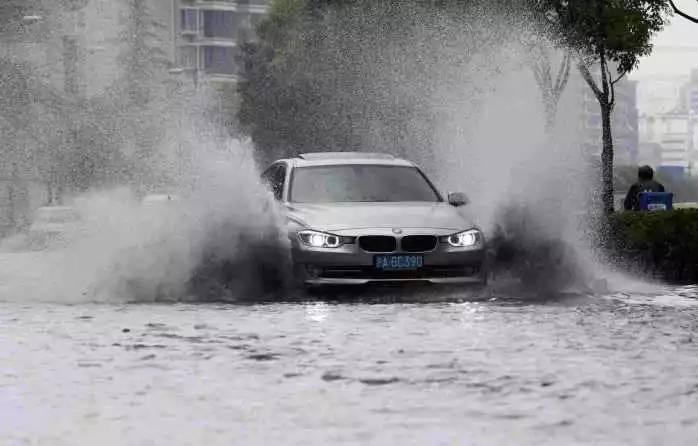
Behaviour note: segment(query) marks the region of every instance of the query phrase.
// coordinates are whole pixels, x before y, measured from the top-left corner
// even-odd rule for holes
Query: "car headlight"
[[[299,231],[298,236],[302,243],[308,246],[316,248],[336,248],[342,245],[342,238],[339,236],[310,230]]]
[[[450,245],[454,247],[473,247],[482,245],[483,238],[482,233],[478,230],[472,229],[465,231],[461,232],[448,236],[447,240]]]

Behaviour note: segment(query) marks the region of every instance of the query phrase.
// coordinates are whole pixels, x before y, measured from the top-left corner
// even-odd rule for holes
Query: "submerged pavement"
[[[571,445],[576,444],[690,444],[698,438],[698,345],[695,338],[698,325],[698,289],[683,288],[652,295],[558,296],[532,301],[511,296],[491,296],[485,301],[470,301],[467,293],[445,302],[432,295],[416,296],[411,303],[376,303],[369,295],[344,304],[315,301],[242,305],[220,304],[88,304],[0,303],[0,444],[170,444],[174,445],[365,444]]]

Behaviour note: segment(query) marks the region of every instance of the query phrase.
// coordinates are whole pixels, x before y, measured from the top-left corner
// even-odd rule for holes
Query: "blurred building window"
[[[211,46],[202,46],[203,54],[203,67],[206,73],[213,74],[217,74],[232,75],[236,74],[236,69],[234,61],[235,57],[235,47]]]
[[[194,46],[186,46],[180,47],[179,60],[179,66],[187,68],[197,68],[197,48]]]
[[[234,22],[234,17],[235,13],[231,11],[205,10],[203,13],[203,32],[205,37],[210,38],[217,38],[232,39],[235,37]]]
[[[183,9],[180,11],[181,15],[181,30],[184,32],[198,32],[198,10],[194,9]]]

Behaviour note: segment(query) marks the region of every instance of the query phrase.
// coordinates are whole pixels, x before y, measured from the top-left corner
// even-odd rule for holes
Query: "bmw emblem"
[[[402,229],[398,228],[394,228],[393,227],[392,232],[397,235],[402,234]]]

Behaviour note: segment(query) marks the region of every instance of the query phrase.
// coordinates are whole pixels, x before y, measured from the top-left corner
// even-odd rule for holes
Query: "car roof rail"
[[[392,155],[384,153],[366,152],[316,152],[312,153],[304,153],[297,156],[300,158],[306,160],[336,159],[356,158],[360,158],[367,159],[365,158],[384,159],[392,159],[396,158]]]

